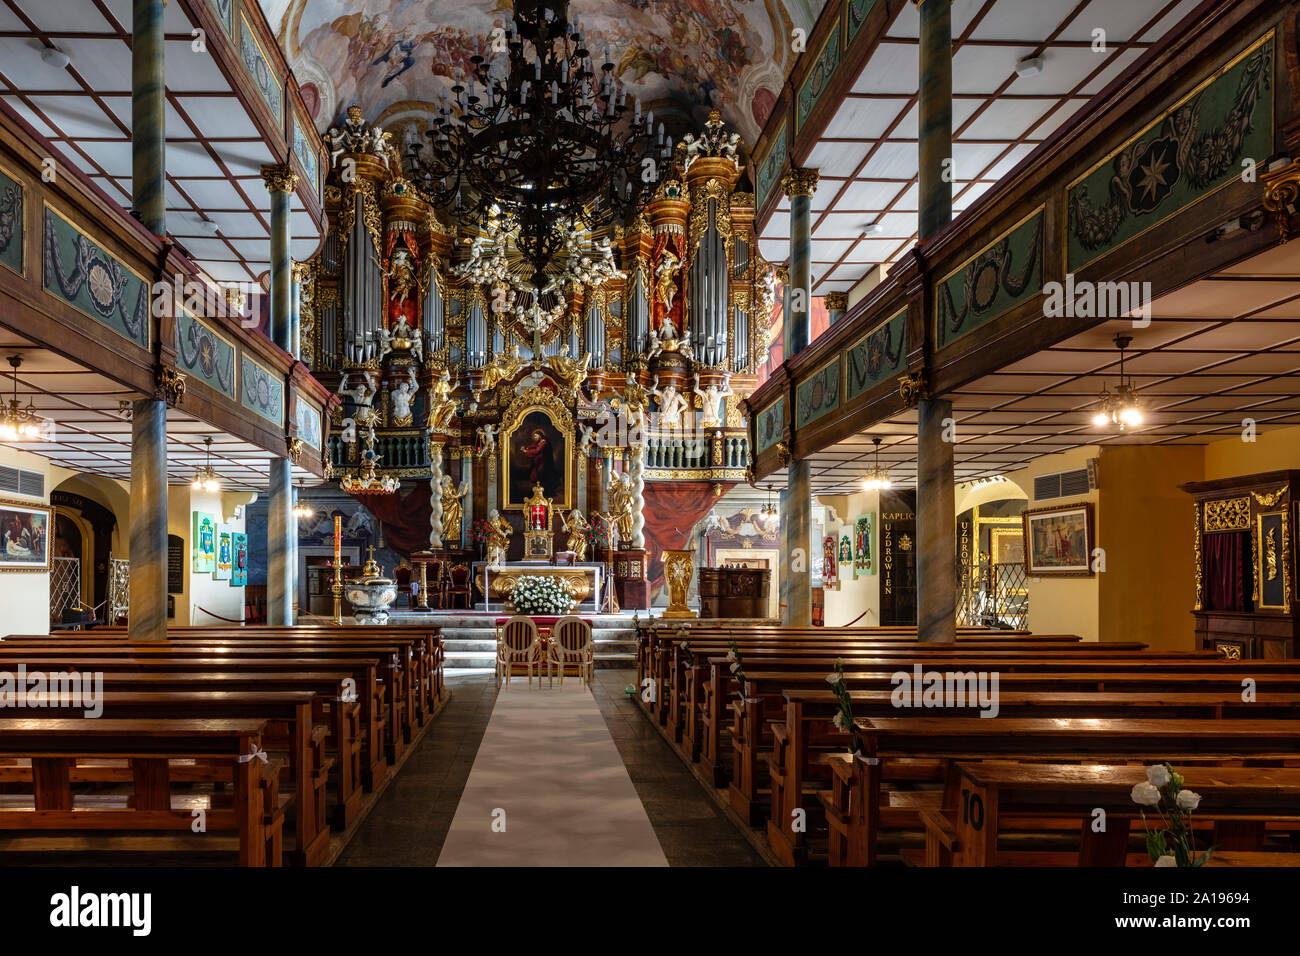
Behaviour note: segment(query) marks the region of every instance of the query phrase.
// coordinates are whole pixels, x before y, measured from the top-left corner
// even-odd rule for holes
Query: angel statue
[[[734,395],[729,383],[730,376],[725,374],[721,390],[715,385],[710,385],[701,391],[699,384],[699,374],[695,373],[693,393],[700,398],[702,406],[702,427],[721,427],[725,420],[725,401],[727,397]]]
[[[389,280],[388,284],[390,301],[396,301],[400,307],[404,307],[417,285],[415,271],[408,249],[401,248],[394,252],[389,270],[383,272],[384,277]]]
[[[452,381],[448,372],[445,368],[431,389],[427,422],[427,428],[432,431],[445,431],[449,426],[457,408],[457,402],[450,396],[456,386]]]
[[[461,538],[461,530],[464,498],[469,493],[469,482],[468,477],[463,481],[461,487],[457,490],[450,475],[444,475],[441,480],[440,489],[442,508],[442,517],[441,532],[444,543],[452,541],[459,542]]]
[[[411,410],[411,403],[419,389],[414,368],[408,368],[408,379],[397,384],[390,392],[390,398],[392,405],[392,425],[397,426],[406,426],[411,424],[412,415]]]
[[[669,317],[678,288],[674,278],[680,261],[671,250],[665,250],[660,262],[655,271],[655,299],[663,304],[664,312],[664,330],[670,335],[675,334],[675,327]]]
[[[557,355],[549,357],[546,361],[548,366],[566,392],[575,392],[586,377],[591,359],[591,353],[587,352],[580,361],[564,355]]]
[[[498,568],[506,563],[510,539],[514,531],[508,522],[495,508],[490,510],[487,519],[488,524],[487,551],[488,562],[491,567]]]
[[[580,422],[579,427],[581,434],[579,445],[579,458],[584,459],[588,457],[590,449],[597,443],[597,436],[596,429],[590,425]]]
[[[653,379],[651,393],[659,400],[659,418],[660,426],[680,430],[683,426],[683,416],[687,409],[687,402],[685,398],[676,387],[670,384],[661,389],[658,385],[659,380],[657,374]]]
[[[491,424],[485,424],[477,428],[476,433],[478,441],[478,445],[476,453],[479,458],[485,455],[496,455],[496,436],[499,429]]]
[[[560,514],[563,529],[568,533],[565,550],[574,552],[576,561],[581,562],[586,561],[586,552],[588,545],[587,533],[590,529],[590,525],[578,509],[574,508],[566,519],[563,513]]]

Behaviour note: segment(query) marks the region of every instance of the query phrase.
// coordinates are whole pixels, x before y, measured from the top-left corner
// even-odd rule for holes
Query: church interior
[[[39,0],[0,0],[0,867],[367,868],[395,867],[1016,868],[1295,867],[1300,849],[1300,210],[1300,0]]]

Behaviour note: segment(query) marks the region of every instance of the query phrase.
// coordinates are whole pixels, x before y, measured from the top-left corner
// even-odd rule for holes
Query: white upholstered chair
[[[579,678],[588,687],[594,678],[594,647],[591,623],[575,616],[567,616],[560,619],[552,628],[548,654],[548,671],[553,679],[554,669],[558,668],[562,688],[566,664],[576,664]]]
[[[541,651],[540,638],[535,622],[527,616],[517,615],[498,626],[496,672],[498,689],[504,680],[508,687],[514,663],[526,664],[531,688],[534,668],[537,667],[539,683],[541,675]]]

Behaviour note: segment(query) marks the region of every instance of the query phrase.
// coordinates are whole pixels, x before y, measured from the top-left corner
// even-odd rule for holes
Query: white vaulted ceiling
[[[0,97],[123,209],[132,208],[130,0],[0,0]],[[192,21],[179,3],[169,3],[165,12],[167,112],[167,212],[169,233],[209,277],[220,283],[255,281],[269,270],[269,197],[260,176],[260,166],[277,161],[212,56],[192,50]],[[296,196],[293,200],[293,257],[305,261],[319,248],[321,233]],[[54,45],[72,58],[67,68],[58,69],[41,60],[41,50]]]
[[[953,201],[956,214],[972,204],[1199,4],[1192,0],[953,0]],[[877,265],[890,266],[916,242],[918,225],[917,142],[919,19],[915,4],[907,3],[888,30],[803,165],[820,171],[820,184],[813,198],[812,294],[848,290]],[[760,249],[767,261],[784,262],[789,256],[789,204],[784,198],[760,231]],[[1014,70],[1019,59],[1042,55],[1043,72],[1022,77]],[[1093,51],[1094,30],[1105,30],[1106,52]],[[862,234],[871,223],[881,228],[869,238]]]

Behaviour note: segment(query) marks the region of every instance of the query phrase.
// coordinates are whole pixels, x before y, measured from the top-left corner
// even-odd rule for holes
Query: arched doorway
[[[51,494],[51,503],[55,512],[55,531],[62,543],[57,540],[52,555],[78,558],[80,562],[80,601],[85,605],[96,608],[99,615],[104,613],[102,606],[107,597],[110,559],[114,550],[114,539],[124,537],[128,529],[125,519],[121,521],[112,502],[116,488],[99,489],[91,476],[77,476],[61,483]]]

